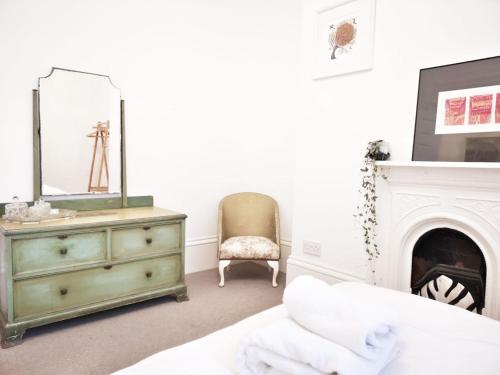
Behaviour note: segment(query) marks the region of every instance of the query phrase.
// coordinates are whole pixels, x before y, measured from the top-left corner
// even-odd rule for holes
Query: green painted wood
[[[181,260],[179,255],[150,259],[114,266],[109,269],[97,268],[69,273],[19,281],[14,283],[14,315],[16,319],[47,314],[75,307],[112,299],[157,288],[173,285],[181,279]]]
[[[150,225],[160,224],[168,222],[183,220],[187,217],[183,214],[178,214],[167,217],[150,218],[146,221],[143,219],[135,219],[119,220],[107,222],[101,226],[102,229],[115,227],[119,226],[122,227],[126,226],[147,225],[146,222]],[[54,227],[48,227],[42,230],[37,230],[26,225],[26,229],[23,227],[14,231],[3,233],[9,237],[13,236],[17,238],[23,237],[30,238],[39,236],[39,233],[43,231],[46,235],[56,234],[60,234],[62,228]],[[69,224],[65,225],[64,230],[65,233],[71,233],[77,231],[77,232],[92,230],[96,226],[91,223],[85,224]]]
[[[107,238],[106,245],[106,259],[108,262],[111,261],[111,228],[107,228],[106,231]]]
[[[10,238],[5,238],[5,249],[6,247],[5,256],[5,274],[6,278],[5,282],[7,287],[7,317],[8,321],[12,321],[14,316],[13,309],[13,270],[12,247],[11,245],[12,241]]]
[[[122,192],[121,196],[122,202],[122,207],[124,208],[129,207],[128,202],[127,190],[126,175],[126,143],[125,120],[125,101],[122,99],[120,102],[120,108],[121,116],[120,120],[121,132],[121,184]]]
[[[187,300],[187,288],[184,281],[185,214],[173,213],[165,216],[110,222],[68,226],[61,224],[50,230],[42,229],[0,234],[0,262],[4,271],[0,275],[0,284],[4,289],[4,296],[0,301],[0,327],[3,336],[2,347],[7,347],[19,344],[26,329],[136,302],[168,295],[175,295],[178,302]],[[134,258],[112,259],[112,232],[140,229],[144,231],[143,226],[158,227],[155,239],[166,247],[177,242],[177,249],[167,253],[138,250],[141,255]],[[93,240],[89,240],[89,235],[104,236],[104,260],[100,263],[75,264],[61,265],[54,258],[54,253],[49,251],[54,244],[57,249],[60,243],[52,239],[62,234],[68,235],[67,239],[61,241],[72,244],[86,253]],[[20,262],[16,249],[25,248],[35,266],[42,264],[44,269],[15,274]],[[176,227],[178,239],[171,232],[164,229]],[[27,250],[35,248],[43,251]],[[61,289],[67,290],[61,295]]]
[[[0,279],[0,315],[7,316],[7,284],[1,281]],[[5,270],[6,266],[5,262],[6,254],[6,240],[5,242],[1,236],[0,237],[0,270]]]
[[[116,299],[78,307],[70,310],[58,312],[17,322],[6,322],[0,314],[0,324],[3,328],[3,337],[1,343],[1,348],[6,348],[20,344],[23,335],[27,329],[64,320],[86,315],[105,310],[121,306],[170,295],[182,298],[187,295],[187,288],[185,284],[178,284],[170,287],[157,289]]]
[[[34,89],[32,93],[33,107],[33,172],[34,200],[38,200],[41,195],[41,157],[40,136],[40,132],[39,91]]]
[[[116,266],[117,265],[134,262],[138,260],[145,259],[143,258],[129,258],[125,259],[119,259],[108,261],[105,263],[99,263],[85,264],[73,266],[66,268],[54,268],[49,270],[45,270],[40,272],[34,272],[18,274],[13,276],[13,282],[17,281],[29,279],[33,279],[45,276],[55,275],[78,271],[85,270],[102,267]],[[178,255],[182,256],[181,250],[165,253],[161,253],[153,255],[148,256],[147,259],[154,259],[166,256],[167,255]]]
[[[122,208],[122,201],[121,197],[115,197],[111,198],[105,198],[66,200],[50,201],[52,207],[63,209],[71,209],[79,211],[90,211],[108,209],[117,209]],[[153,206],[153,196],[139,196],[137,197],[130,197],[128,200],[128,208],[139,207],[146,207]]]
[[[17,239],[12,241],[13,254],[14,274],[17,275],[21,273],[42,271],[56,268],[81,265],[91,263],[103,262],[106,260],[107,248],[107,235],[105,231],[100,232],[64,235],[63,237],[59,236],[45,237],[30,239]]]
[[[80,199],[55,200],[50,201],[52,208],[69,209],[80,211],[90,211],[108,209],[117,209],[122,208],[122,197],[114,197],[112,198],[96,198],[92,199],[88,198]],[[149,207],[153,206],[154,202],[153,196],[136,196],[134,197],[128,197],[127,201],[129,208],[140,207]],[[8,203],[0,203],[0,215],[5,214],[5,205]],[[33,205],[33,202],[28,202],[29,205]]]
[[[186,226],[186,222],[187,221],[183,220],[181,222],[181,247],[182,267],[182,271],[183,269],[182,278],[182,283],[185,283],[185,272],[184,274],[185,266],[185,235],[186,229],[185,231]],[[186,291],[186,295],[187,297],[187,293]]]
[[[160,225],[148,225],[135,228],[116,229],[112,231],[112,259],[119,259],[143,256],[174,251],[181,248],[181,223],[176,224]]]

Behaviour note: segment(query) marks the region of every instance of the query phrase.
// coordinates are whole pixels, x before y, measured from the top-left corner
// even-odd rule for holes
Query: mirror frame
[[[125,101],[122,99],[120,91],[120,120],[121,138],[120,142],[121,160],[121,196],[116,196],[116,194],[102,194],[98,195],[89,193],[87,194],[76,194],[45,196],[42,195],[41,138],[40,94],[39,90],[40,86],[40,80],[51,76],[57,70],[93,75],[107,78],[112,86],[119,89],[118,87],[114,85],[109,76],[101,74],[68,69],[64,68],[52,67],[50,73],[46,76],[38,78],[38,88],[33,90],[32,94],[33,104],[33,191],[34,201],[43,198],[49,201],[58,201],[62,200],[80,202],[74,206],[82,207],[81,200],[91,200],[101,199],[106,201],[104,207],[108,201],[110,207],[115,206],[116,199],[120,199],[121,207],[126,208],[128,205],[126,177],[126,148],[125,125]]]

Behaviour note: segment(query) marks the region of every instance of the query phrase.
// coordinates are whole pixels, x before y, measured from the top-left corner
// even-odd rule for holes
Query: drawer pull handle
[[[104,269],[108,270],[112,268],[112,265],[111,265],[104,266]]]
[[[143,230],[147,231],[151,229],[150,228],[149,226],[145,226],[144,225]]]
[[[68,291],[67,288],[61,288],[60,290],[60,294],[62,295],[66,295]]]
[[[148,271],[146,274],[147,279],[148,278],[151,278],[152,276],[152,272]]]
[[[151,238],[147,238],[146,241],[147,244],[152,244],[153,240]]]
[[[63,248],[61,249],[60,250],[60,254],[62,255],[66,255],[68,251],[67,248]]]
[[[61,235],[57,236],[58,239],[63,240],[68,238],[68,235]]]

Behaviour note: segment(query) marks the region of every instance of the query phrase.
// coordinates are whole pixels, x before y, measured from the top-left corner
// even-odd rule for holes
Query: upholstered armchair
[[[230,195],[222,199],[219,205],[218,218],[218,253],[220,280],[219,287],[224,287],[224,270],[232,260],[266,260],[273,271],[272,286],[277,287],[276,279],[279,271],[280,247],[280,229],[278,205],[274,199],[264,194],[247,192]]]

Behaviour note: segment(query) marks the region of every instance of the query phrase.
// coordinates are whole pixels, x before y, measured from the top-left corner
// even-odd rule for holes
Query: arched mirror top
[[[51,200],[56,199],[97,198],[123,196],[125,192],[124,155],[123,103],[120,90],[107,75],[53,67],[49,75],[38,78],[38,90],[34,90],[35,162],[35,199],[41,197]]]

